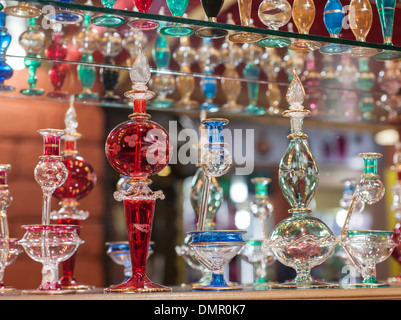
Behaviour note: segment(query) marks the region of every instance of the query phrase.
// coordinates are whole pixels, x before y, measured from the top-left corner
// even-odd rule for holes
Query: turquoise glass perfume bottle
[[[163,35],[159,33],[156,39],[152,52],[153,59],[156,65],[158,72],[152,77],[150,82],[150,86],[157,94],[157,98],[149,102],[150,106],[158,108],[167,108],[173,106],[174,101],[166,96],[174,92],[175,88],[175,80],[173,75],[163,72],[169,68],[171,57],[171,50],[167,38]]]
[[[176,37],[183,37],[192,35],[195,31],[193,29],[187,26],[184,26],[180,23],[176,23],[172,26],[166,26],[161,28],[160,31],[161,35]],[[172,15],[176,17],[182,18],[188,6],[189,0],[167,0],[167,4]]]
[[[376,4],[381,25],[384,42],[384,44],[389,45],[393,45],[392,43],[393,29],[395,8],[396,4],[396,0],[376,0]],[[380,61],[387,60],[396,60],[401,59],[401,52],[397,51],[383,50],[383,51],[373,56],[373,58]]]
[[[6,58],[5,54],[11,42],[11,36],[6,27],[6,15],[4,12],[0,12],[0,92],[7,92],[12,91],[16,88],[4,84],[4,81],[11,78],[13,75],[13,70],[10,65],[6,63]]]
[[[329,33],[330,37],[335,38],[339,38],[339,34],[342,28],[345,15],[343,6],[339,0],[328,0],[325,6],[324,11],[323,18],[326,28]],[[329,44],[319,49],[320,52],[326,54],[339,54],[347,52],[350,50],[350,47],[345,45],[339,44]]]
[[[81,58],[81,62],[88,63],[94,63],[92,53],[99,48],[100,38],[96,31],[91,29],[90,22],[91,16],[89,13],[85,13],[81,31],[74,37],[74,43],[82,54]],[[78,78],[83,88],[83,91],[75,96],[78,100],[95,100],[99,99],[99,95],[90,91],[95,82],[97,77],[97,71],[95,67],[90,65],[86,65],[82,64],[77,67]]]
[[[374,86],[375,82],[375,76],[373,72],[371,72],[369,65],[369,58],[361,58],[358,60],[359,68],[359,72],[357,76],[356,84],[358,88],[363,90],[360,100],[359,105],[360,109],[362,112],[362,120],[368,121],[372,121],[376,120],[376,116],[374,115],[375,103],[372,95],[370,91],[373,86]]]
[[[19,44],[23,47],[27,54],[27,56],[24,60],[24,65],[28,68],[29,74],[28,80],[29,88],[21,90],[20,93],[26,95],[35,96],[39,96],[44,94],[44,90],[36,87],[37,79],[36,74],[36,70],[41,66],[41,62],[38,60],[29,58],[38,58],[40,53],[44,47],[45,43],[45,36],[44,32],[40,30],[38,26],[36,26],[36,18],[29,18],[28,23],[28,29],[23,33],[21,35],[19,39]]]
[[[123,25],[125,22],[124,18],[119,16],[107,13],[103,15],[94,16],[89,20],[92,24],[100,27],[113,28]],[[101,1],[105,8],[110,9],[112,9],[116,2],[116,0],[101,0]]]

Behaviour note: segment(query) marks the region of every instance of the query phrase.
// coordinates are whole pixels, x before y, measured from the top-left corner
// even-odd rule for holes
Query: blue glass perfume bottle
[[[220,109],[219,105],[214,103],[212,99],[216,96],[217,90],[217,81],[214,77],[210,77],[206,76],[200,81],[200,84],[201,90],[204,95],[206,99],[205,100],[199,107],[201,110],[205,110],[209,112],[216,112]],[[205,67],[204,74],[207,75],[212,75],[214,70],[208,67]]]
[[[6,56],[5,58],[6,51],[9,46],[11,42],[11,36],[8,32],[6,26],[6,15],[4,12],[0,12],[0,92],[6,92],[13,91],[15,87],[9,86],[4,84],[4,81],[12,77],[13,73],[13,69],[6,62]]]
[[[342,28],[343,22],[345,16],[344,12],[344,8],[339,0],[328,0],[324,9],[323,19],[327,30],[329,33],[331,38],[339,38],[339,34]],[[320,52],[326,54],[339,54],[347,52],[350,50],[350,47],[345,45],[339,44],[330,44],[320,48]]]

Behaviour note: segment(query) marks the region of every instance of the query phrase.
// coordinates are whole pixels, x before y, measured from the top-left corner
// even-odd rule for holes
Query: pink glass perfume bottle
[[[156,199],[164,199],[162,191],[152,191],[148,186],[151,182],[149,177],[161,171],[169,162],[171,151],[171,147],[167,131],[157,123],[149,120],[150,115],[146,114],[146,102],[157,95],[153,92],[148,90],[147,84],[150,79],[150,68],[145,54],[142,50],[138,50],[138,54],[132,65],[130,76],[133,83],[132,90],[125,93],[125,97],[133,99],[134,113],[129,116],[130,120],[122,123],[114,128],[108,135],[105,146],[106,156],[111,166],[121,174],[129,177],[123,190],[115,192],[114,196],[117,201],[123,201],[132,267],[132,276],[123,283],[106,288],[105,292],[122,292],[126,293],[137,292],[171,291],[171,288],[165,287],[155,283],[148,279],[146,275],[146,261],[151,233]]]
[[[53,192],[66,181],[68,173],[60,155],[60,137],[64,134],[64,130],[50,129],[45,129],[37,131],[43,136],[44,147],[42,155],[39,162],[35,168],[35,179],[41,187],[43,194],[42,219],[42,224],[38,225],[26,225],[22,226],[26,231],[23,237],[19,242],[29,257],[38,262],[42,262],[42,281],[37,290],[26,290],[22,293],[31,294],[58,294],[74,292],[73,290],[63,290],[58,282],[58,264],[72,256],[83,241],[79,237],[77,233],[78,226],[68,225],[54,225],[50,224],[50,203]]]
[[[63,162],[66,167],[69,175],[64,183],[54,191],[53,196],[59,199],[61,207],[58,211],[52,211],[51,218],[55,223],[60,224],[81,226],[83,220],[87,219],[89,215],[88,211],[78,209],[79,204],[78,200],[82,199],[90,193],[96,184],[97,178],[93,168],[90,163],[78,154],[77,145],[77,141],[82,135],[76,131],[78,124],[75,109],[73,103],[75,97],[71,95],[70,106],[65,115],[66,133],[62,138],[65,144],[64,151],[62,152],[63,158]],[[59,282],[63,289],[74,289],[85,290],[94,288],[94,286],[79,282],[75,278],[74,273],[76,257],[76,253],[62,263],[62,275]],[[76,231],[80,236],[80,228]]]

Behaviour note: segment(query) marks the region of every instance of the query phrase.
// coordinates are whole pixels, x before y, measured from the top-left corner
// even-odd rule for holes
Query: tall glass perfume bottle
[[[339,0],[328,0],[325,6],[324,11],[323,17],[326,28],[331,38],[339,38],[339,34],[342,28],[345,15],[343,6]],[[330,44],[322,47],[319,51],[324,54],[339,54],[347,52],[351,49],[350,47],[345,45],[339,44]]]
[[[395,145],[395,151],[393,157],[393,165],[391,169],[395,172],[396,176],[396,182],[391,188],[393,199],[391,209],[394,213],[394,217],[396,221],[396,223],[393,229],[394,234],[392,235],[393,240],[397,245],[392,253],[392,257],[399,263],[401,263],[401,248],[400,244],[401,226],[401,143],[397,142]],[[388,281],[390,284],[394,284],[398,285],[401,284],[401,274],[398,274],[389,278]]]
[[[105,58],[105,63],[109,65],[115,65],[115,57],[120,54],[123,49],[123,43],[120,34],[112,29],[108,28],[103,35],[101,39],[99,44],[99,48],[102,54]],[[105,93],[101,100],[104,102],[115,103],[121,100],[119,96],[114,93],[114,91],[118,83],[119,77],[119,72],[117,69],[109,68],[101,68],[101,73],[102,79],[105,89]]]
[[[261,22],[266,25],[268,29],[275,30],[279,30],[279,28],[285,25],[290,21],[291,17],[291,6],[288,1],[284,0],[265,0],[260,3],[258,11],[258,15]],[[275,36],[268,36],[258,41],[258,44],[263,47],[275,48],[279,48],[288,46],[291,44],[291,40],[287,38]]]
[[[19,242],[29,256],[34,260],[42,263],[42,281],[37,290],[25,290],[24,293],[31,294],[60,294],[73,292],[75,291],[63,290],[58,282],[58,264],[63,261],[71,257],[83,241],[79,237],[77,233],[78,226],[68,225],[56,225],[50,224],[50,203],[53,192],[67,180],[68,172],[60,155],[60,137],[64,134],[64,130],[50,129],[43,129],[39,131],[43,138],[43,154],[40,158],[39,162],[35,168],[35,179],[41,187],[43,194],[42,217],[42,224],[38,225],[26,225],[22,226],[26,231],[23,237]]]
[[[252,1],[253,0],[238,0],[239,16],[240,14],[241,25],[249,27],[251,24]],[[234,43],[250,43],[259,41],[262,37],[262,35],[249,32],[245,32],[239,31],[241,32],[231,32],[228,39]]]
[[[6,63],[6,52],[11,42],[11,36],[6,27],[6,14],[2,11],[0,11],[0,92],[9,92],[14,90],[15,88],[11,86],[4,84],[4,81],[10,79],[13,75],[13,70],[10,65]]]
[[[146,102],[155,97],[155,93],[148,90],[147,84],[151,76],[150,69],[145,53],[140,50],[130,72],[130,76],[133,83],[132,90],[125,93],[125,96],[133,100],[134,111],[129,120],[115,127],[109,134],[106,140],[105,149],[106,156],[111,166],[121,174],[130,177],[126,182],[127,190],[118,191],[114,194],[116,201],[123,201],[126,219],[127,231],[131,257],[132,269],[132,277],[124,283],[106,288],[105,292],[138,292],[171,291],[170,288],[152,282],[146,275],[146,262],[156,200],[164,198],[163,192],[159,191],[154,192],[148,186],[151,182],[149,177],[161,171],[168,163],[172,151],[167,131],[158,124],[149,120],[149,116],[146,112]]]
[[[359,103],[360,110],[362,111],[362,120],[368,121],[372,121],[376,120],[376,116],[374,115],[375,103],[372,94],[370,92],[375,83],[376,76],[370,69],[369,62],[369,58],[361,58],[358,60],[359,70],[356,76],[356,85],[359,89],[363,90]]]
[[[11,164],[0,164],[0,293],[2,293],[15,290],[15,288],[5,285],[4,280],[4,275],[6,267],[14,262],[18,256],[23,250],[18,243],[18,239],[14,238],[10,238],[8,225],[7,210],[11,204],[13,199],[8,185],[8,172],[11,168]]]
[[[243,45],[244,57],[244,61],[247,61],[243,71],[244,77],[249,80],[247,83],[248,94],[249,102],[248,106],[245,107],[244,112],[253,114],[262,115],[266,113],[266,110],[258,105],[258,100],[260,85],[258,82],[260,79],[260,75],[261,71],[259,65],[260,60],[263,53],[263,49],[254,43],[252,43]]]
[[[201,164],[206,177],[202,195],[202,200],[200,210],[200,215],[196,231],[188,233],[192,238],[189,244],[195,252],[195,255],[199,262],[212,272],[212,278],[209,284],[210,285],[195,287],[194,290],[216,291],[241,290],[241,286],[231,286],[227,284],[224,278],[224,266],[228,264],[239,252],[245,243],[241,237],[246,231],[238,230],[205,230],[206,219],[207,215],[207,207],[210,189],[211,177],[218,177],[224,175],[230,168],[232,164],[231,155],[224,140],[224,136],[222,130],[224,125],[228,124],[228,120],[219,118],[213,118],[202,121],[208,130],[208,143],[204,146],[201,158]]]
[[[376,278],[376,264],[386,260],[390,256],[397,245],[394,241],[394,233],[390,231],[368,230],[349,230],[349,224],[358,202],[362,201],[368,204],[372,204],[378,202],[383,198],[385,191],[384,186],[378,174],[378,159],[383,156],[378,153],[363,153],[359,155],[364,160],[364,171],[358,184],[347,212],[347,216],[340,234],[339,240],[350,260],[361,274],[363,278],[362,283],[350,284],[346,286],[355,287],[377,287],[388,286],[388,283],[379,283]]]
[[[217,18],[224,4],[224,0],[201,0],[202,6],[207,17],[209,22],[217,22]],[[223,29],[212,27],[202,27],[195,32],[196,35],[202,38],[212,38],[210,39],[222,38],[226,36],[228,32]]]
[[[293,4],[292,11],[292,16],[299,33],[304,34],[308,34],[311,27],[315,19],[315,15],[316,11],[315,6],[313,0],[295,0]],[[289,47],[291,50],[304,52],[307,51],[313,51],[321,48],[321,43],[314,41],[307,40],[301,39],[296,39]]]
[[[327,259],[334,249],[336,244],[336,239],[329,227],[319,219],[311,216],[309,205],[316,191],[319,178],[319,172],[318,167],[307,143],[307,136],[303,131],[303,118],[311,112],[304,109],[303,104],[305,94],[302,84],[294,70],[292,81],[287,92],[287,101],[291,107],[283,113],[290,118],[291,127],[290,142],[280,162],[279,169],[279,183],[284,196],[292,207],[289,211],[290,217],[279,222],[272,232],[267,245],[272,250],[276,257],[282,264],[294,268],[297,274],[294,280],[288,283],[279,284],[278,287],[301,288],[331,287],[336,285],[314,280],[310,274],[312,268],[323,263]]]
[[[239,78],[239,74],[236,68],[242,61],[243,50],[239,45],[230,41],[228,35],[228,38],[222,45],[220,49],[221,59],[224,63],[225,69],[223,73],[223,77],[221,80],[221,86],[224,93],[228,101],[222,106],[222,108],[232,112],[240,112],[244,107],[236,102],[241,92],[241,82],[236,78]],[[234,24],[231,12],[228,16],[227,23]]]
[[[266,48],[262,56],[260,65],[267,76],[268,82],[269,80],[268,87],[266,92],[266,96],[268,103],[267,112],[272,115],[280,114],[280,105],[282,100],[280,86],[277,84],[278,80],[278,74],[282,68],[283,62],[281,58],[278,54],[275,48]]]
[[[77,148],[77,140],[81,138],[81,134],[76,131],[78,123],[73,101],[74,96],[71,96],[70,106],[67,111],[65,116],[66,134],[62,136],[64,143],[64,150],[62,153],[63,158],[62,161],[66,167],[68,172],[68,176],[65,182],[53,192],[53,196],[60,200],[59,205],[62,207],[57,211],[51,212],[51,218],[56,224],[81,226],[82,222],[88,218],[89,212],[78,209],[79,201],[91,192],[96,184],[97,178],[93,168],[89,162],[79,155]],[[76,280],[74,273],[76,257],[76,252],[71,257],[62,263],[62,276],[59,281],[60,284],[63,289],[74,289],[81,290],[92,289],[94,286],[82,283]],[[80,234],[80,227],[77,231],[78,237]]]
[[[352,0],[350,4],[349,11],[349,19],[350,27],[357,41],[365,42],[368,34],[371,28],[373,20],[373,14],[371,6],[369,0]],[[366,47],[352,47],[350,51],[347,52],[347,55],[357,58],[368,57],[375,55],[378,52],[377,49]]]
[[[29,88],[21,90],[20,93],[26,95],[35,96],[39,96],[44,94],[44,90],[36,87],[37,79],[36,74],[36,70],[41,66],[41,62],[38,60],[29,58],[38,58],[39,51],[40,53],[44,47],[45,43],[45,34],[40,28],[36,26],[36,18],[29,18],[28,23],[28,27],[26,31],[20,35],[19,39],[19,43],[26,52],[27,56],[24,60],[24,64],[28,69],[29,75],[28,80]]]
[[[81,31],[78,32],[73,39],[74,43],[78,50],[81,54],[81,62],[88,63],[94,63],[92,53],[99,48],[100,41],[100,37],[96,30],[91,28],[90,23],[91,16],[89,13],[85,13]],[[98,94],[92,92],[91,89],[96,80],[97,75],[97,71],[95,67],[90,65],[79,65],[77,68],[78,78],[83,88],[83,91],[75,96],[77,99],[84,100],[95,100],[99,99]]]
[[[46,56],[51,59],[60,60],[64,60],[66,57],[68,52],[67,50],[67,46],[64,39],[64,35],[62,32],[62,24],[56,22],[53,26],[53,30],[52,41],[49,47],[45,51]],[[54,91],[47,94],[48,97],[55,98],[63,98],[67,97],[67,93],[60,91],[66,77],[66,65],[60,62],[54,61],[52,67],[49,71],[49,75],[50,81],[54,89]]]
[[[181,97],[179,101],[174,105],[178,108],[189,109],[194,109],[198,106],[198,102],[190,98],[195,88],[195,80],[193,76],[187,74],[191,74],[191,66],[196,60],[196,50],[191,46],[189,37],[180,37],[180,44],[177,50],[173,54],[173,58],[178,64],[181,72],[186,73],[177,76],[175,80],[177,89],[179,92]]]
[[[162,72],[167,70],[170,64],[171,56],[171,50],[167,39],[163,34],[158,34],[155,44],[152,50],[152,55],[156,65],[158,71],[155,75],[150,81],[150,87],[157,93],[157,98],[148,103],[149,105],[154,107],[161,108],[167,108],[172,106],[174,102],[171,98],[167,98],[167,94],[168,95],[174,92],[175,88],[175,79],[173,75],[169,74],[165,74]]]

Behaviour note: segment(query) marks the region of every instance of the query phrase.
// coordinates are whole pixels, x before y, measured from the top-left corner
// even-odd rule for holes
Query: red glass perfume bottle
[[[132,276],[125,282],[105,289],[106,292],[139,292],[172,291],[170,288],[152,282],[146,275],[146,261],[151,233],[156,199],[164,199],[162,191],[152,191],[148,186],[151,182],[149,177],[161,171],[168,163],[171,152],[171,148],[167,131],[157,123],[149,120],[150,115],[146,114],[146,102],[156,96],[154,92],[148,90],[147,84],[150,79],[150,69],[145,53],[140,49],[131,69],[130,76],[133,83],[132,90],[125,93],[125,97],[133,99],[134,113],[129,116],[130,120],[124,122],[113,129],[107,138],[105,146],[106,156],[111,166],[122,175],[129,176],[124,189],[113,193],[116,201],[123,201],[132,268]]]
[[[68,172],[68,176],[64,184],[59,187],[54,191],[53,196],[59,199],[61,207],[59,211],[53,211],[51,217],[57,224],[81,226],[83,220],[87,219],[89,215],[88,211],[78,209],[79,204],[78,200],[82,199],[90,193],[96,184],[97,178],[93,168],[83,157],[78,154],[77,145],[77,141],[82,135],[75,130],[78,126],[77,118],[73,102],[74,96],[71,96],[70,106],[65,115],[66,133],[63,137],[65,147],[62,153],[63,157],[63,162],[66,167]],[[76,256],[75,252],[70,258],[62,262],[62,276],[59,281],[60,284],[63,289],[77,289],[82,290],[93,289],[94,286],[82,283],[77,281],[74,275]],[[80,236],[80,228],[76,231]]]
[[[59,23],[55,23],[53,27],[54,32],[52,37],[52,41],[49,47],[45,51],[46,57],[57,60],[64,60],[67,55],[67,46],[64,40],[64,36],[62,32],[62,25]],[[46,96],[53,98],[65,98],[68,94],[60,91],[66,77],[66,65],[63,63],[54,61],[52,67],[49,71],[49,78],[54,90],[53,92],[49,92]]]

